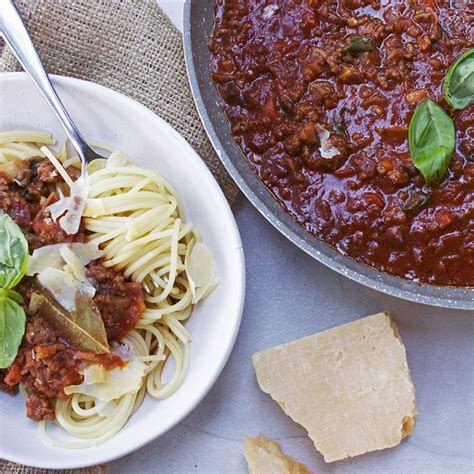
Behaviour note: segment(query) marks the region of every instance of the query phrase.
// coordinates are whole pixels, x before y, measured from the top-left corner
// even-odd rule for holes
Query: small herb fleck
[[[360,36],[353,36],[348,44],[344,48],[346,52],[352,55],[356,55],[363,52],[368,52],[373,50],[374,48],[371,42],[371,36],[362,35]]]
[[[416,191],[411,193],[408,199],[402,207],[403,211],[415,213],[421,210],[427,206],[430,202],[432,198],[432,192],[425,193]]]

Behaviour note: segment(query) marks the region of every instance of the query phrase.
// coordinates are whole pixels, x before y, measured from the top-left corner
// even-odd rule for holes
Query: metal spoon
[[[0,0],[0,32],[6,42],[10,47],[23,68],[38,88],[57,117],[64,129],[73,146],[79,155],[83,163],[87,163],[95,159],[104,157],[98,154],[87,144],[75,125],[64,107],[49,79],[29,34],[23,22],[21,17],[12,0]]]

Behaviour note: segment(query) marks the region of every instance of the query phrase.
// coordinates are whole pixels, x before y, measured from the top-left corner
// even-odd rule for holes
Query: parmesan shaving
[[[118,356],[124,361],[127,361],[132,359],[136,356],[134,351],[130,345],[126,343],[122,343],[115,349],[113,353]]]
[[[106,371],[103,365],[97,364],[88,367],[84,372],[84,384],[88,385],[92,385],[96,383],[101,383],[106,382],[107,377],[106,375]]]
[[[244,442],[244,455],[248,464],[249,474],[313,474],[305,465],[300,463],[283,453],[279,443],[261,435],[254,438],[245,437]]]
[[[82,215],[85,208],[90,187],[89,178],[86,168],[83,167],[81,175],[76,181],[73,181],[61,163],[45,145],[41,150],[55,167],[63,179],[70,189],[70,196],[61,196],[60,200],[48,207],[54,221],[59,220],[60,227],[69,235],[74,235],[79,231]]]
[[[88,265],[92,261],[101,257],[103,253],[99,250],[98,245],[92,242],[87,243],[59,244],[48,245],[35,250],[28,260],[26,274],[29,276],[33,276],[49,267],[51,268],[62,269],[65,261],[62,255],[62,249],[66,247],[76,256],[82,266]]]
[[[69,202],[67,197],[66,199],[60,189],[59,190],[60,199],[54,203],[49,206],[48,209],[53,220],[53,221],[57,221],[67,210]]]
[[[219,282],[216,278],[210,284],[199,288],[195,289],[195,296],[196,302],[198,302],[207,297],[217,286]]]
[[[319,149],[321,156],[325,159],[331,159],[335,156],[340,154],[339,150],[330,144],[329,140],[330,136],[330,132],[323,127],[317,123],[315,127],[319,136],[321,145]]]
[[[77,393],[93,397],[100,402],[109,402],[118,398],[128,393],[135,393],[140,389],[142,381],[146,371],[146,364],[135,358],[129,361],[126,366],[122,368],[118,367],[111,370],[102,372],[96,365],[89,366],[80,373],[84,376],[84,383],[77,385],[72,385],[65,388],[64,391],[67,395]],[[95,382],[91,383],[92,380],[97,380],[97,373],[103,373],[104,377]]]
[[[189,282],[193,298],[193,303],[196,303],[206,294],[209,287],[215,287],[215,263],[212,255],[210,251],[205,245],[198,241],[192,248],[186,259],[186,272]]]
[[[263,19],[267,20],[274,16],[279,10],[279,6],[276,4],[270,4],[265,7],[263,11],[263,16],[262,14]]]
[[[72,187],[74,183],[70,176],[69,175],[55,155],[45,146],[44,145],[41,149],[41,150],[54,166],[65,182],[70,188]]]
[[[63,246],[60,250],[61,256],[66,263],[64,270],[67,271],[69,269],[72,275],[78,280],[83,283],[88,282],[85,272],[85,268],[81,263],[79,259],[71,249],[67,246]]]
[[[76,181],[70,189],[71,195],[67,198],[62,198],[67,200],[68,207],[66,212],[62,218],[59,221],[61,227],[67,234],[72,235],[76,234],[79,230],[82,216],[86,204],[89,187],[88,175],[84,174]]]
[[[63,270],[59,270],[55,268],[49,267],[39,273],[37,277],[40,284],[50,292],[62,307],[69,311],[74,311],[76,308],[76,293],[81,292],[87,296],[93,297],[95,294],[95,289],[90,283],[83,283],[74,278],[73,275]]]
[[[90,281],[86,278],[85,266],[102,255],[102,253],[98,248],[97,244],[91,243],[75,243],[73,244],[56,244],[42,247],[34,251],[28,262],[27,275],[32,276],[38,273],[38,279],[42,286],[47,289],[62,306],[67,310],[72,311],[76,309],[76,293],[81,292],[86,295],[92,297],[95,295],[95,289]]]

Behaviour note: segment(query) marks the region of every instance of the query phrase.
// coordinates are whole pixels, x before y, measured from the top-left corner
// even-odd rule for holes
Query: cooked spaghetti
[[[90,446],[106,440],[122,428],[147,393],[157,399],[167,398],[181,385],[189,367],[191,336],[184,325],[196,303],[210,293],[215,285],[213,261],[196,228],[186,220],[180,198],[170,184],[157,173],[140,168],[120,152],[113,151],[107,160],[94,160],[80,176],[80,161],[76,156],[69,156],[66,145],[56,154],[46,146],[55,143],[49,134],[38,132],[0,132],[0,177],[13,167],[20,162],[48,160],[52,178],[41,184],[52,194],[44,199],[40,211],[62,228],[60,232],[73,228],[84,234],[87,243],[77,243],[73,234],[62,240],[69,243],[67,247],[60,241],[44,246],[34,245],[35,249],[28,263],[27,278],[35,278],[52,293],[64,308],[76,304],[65,296],[64,289],[54,287],[55,275],[65,270],[67,277],[79,283],[82,293],[90,292],[96,305],[112,303],[106,287],[118,278],[122,285],[140,285],[143,306],[131,286],[128,291],[133,295],[130,305],[139,309],[139,318],[130,317],[110,328],[106,316],[102,313],[112,356],[121,360],[121,365],[102,363],[100,358],[87,356],[88,363],[81,362],[75,382],[64,387],[55,404],[55,421],[70,434],[83,440],[78,442],[63,441],[52,437],[47,432],[45,418],[40,421],[41,434],[51,445],[70,448]],[[174,372],[167,382],[163,378],[163,370],[171,356],[174,360]],[[17,380],[9,373],[15,370],[16,360],[4,376],[6,383]],[[3,204],[3,210],[14,218],[14,214]],[[27,397],[32,388],[26,387],[24,391]],[[56,266],[44,270],[45,265]]]

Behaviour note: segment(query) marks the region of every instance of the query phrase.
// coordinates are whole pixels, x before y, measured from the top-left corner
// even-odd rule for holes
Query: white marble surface
[[[246,464],[242,454],[242,440],[245,435],[263,434],[281,441],[283,449],[318,473],[430,473],[442,474],[474,472],[474,354],[472,347],[474,331],[474,313],[440,309],[406,302],[368,289],[345,278],[326,268],[293,246],[259,215],[242,196],[233,209],[241,231],[247,262],[247,298],[241,330],[235,348],[223,373],[207,397],[185,421],[162,437],[139,451],[111,464],[110,473],[152,473],[181,474],[246,473]],[[256,351],[344,323],[384,309],[392,310],[407,349],[409,363],[417,390],[419,416],[414,435],[395,448],[328,465],[314,449],[304,430],[284,415],[276,403],[258,389],[251,363],[251,355]],[[159,1],[176,24],[180,25],[182,1]]]

